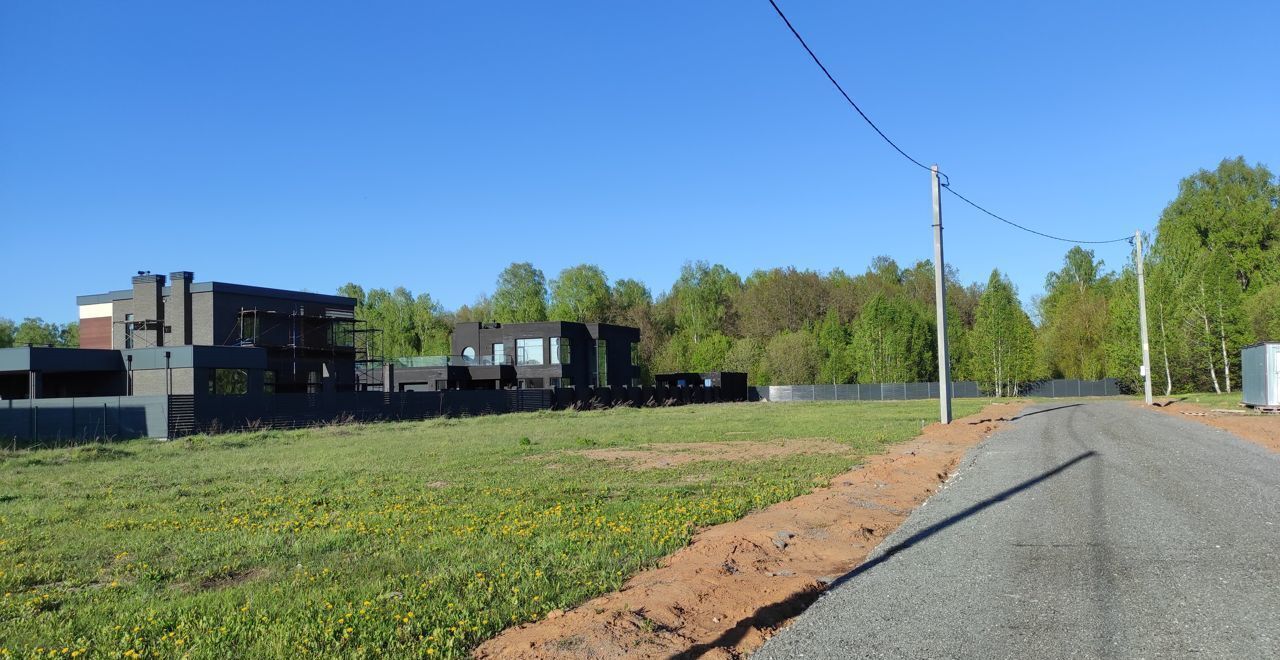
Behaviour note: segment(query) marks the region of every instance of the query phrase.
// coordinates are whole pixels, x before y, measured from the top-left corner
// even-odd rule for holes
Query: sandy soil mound
[[[888,453],[867,458],[863,465],[832,480],[831,486],[698,533],[690,545],[667,558],[660,567],[636,575],[619,591],[592,600],[566,612],[553,612],[541,621],[513,628],[481,645],[474,654],[480,658],[601,658],[742,657],[760,646],[774,630],[806,608],[832,580],[856,567],[875,546],[940,486],[968,450],[1016,414],[1023,404],[992,404],[976,415],[961,419],[948,426],[930,425],[919,438],[894,446]]]
[[[1218,411],[1198,404],[1176,400],[1156,399],[1155,403],[1160,404],[1157,409],[1163,412],[1199,422],[1222,429],[1274,451],[1280,452],[1280,414],[1264,414],[1244,410],[1229,412]]]

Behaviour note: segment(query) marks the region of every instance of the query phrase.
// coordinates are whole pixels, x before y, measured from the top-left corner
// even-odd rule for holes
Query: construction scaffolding
[[[299,306],[290,311],[253,308],[240,308],[236,330],[238,337],[233,344],[267,348],[279,353],[288,352],[294,359],[330,356],[337,359],[349,359],[353,362],[355,379],[354,386],[355,391],[382,391],[383,354],[381,330],[370,326],[368,322],[348,314],[308,314],[304,307]]]

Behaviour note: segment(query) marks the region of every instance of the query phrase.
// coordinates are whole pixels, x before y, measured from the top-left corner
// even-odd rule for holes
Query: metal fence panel
[[[887,383],[865,384],[764,386],[759,388],[763,399],[778,402],[828,400],[851,401],[878,401],[936,399],[939,395],[937,381],[922,383]],[[1039,397],[1115,396],[1122,394],[1114,378],[1091,381],[1074,379],[1055,379],[1024,384],[1019,387],[1020,396]],[[984,394],[979,383],[972,381],[954,381],[951,385],[952,398],[982,398]]]

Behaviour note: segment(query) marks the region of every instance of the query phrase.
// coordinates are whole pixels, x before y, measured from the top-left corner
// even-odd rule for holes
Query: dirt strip
[[[1274,451],[1280,452],[1280,415],[1248,412],[1216,412],[1212,409],[1195,403],[1164,399],[1157,399],[1158,410],[1181,418],[1200,422],[1229,432]]]
[[[772,633],[814,601],[830,581],[851,570],[949,477],[968,449],[990,435],[1027,404],[990,404],[981,413],[960,419],[947,426],[932,424],[916,439],[893,446],[886,454],[868,457],[860,467],[832,479],[830,486],[751,514],[739,520],[700,531],[690,545],[665,559],[660,567],[635,575],[621,590],[589,601],[567,612],[553,612],[541,621],[512,628],[479,646],[474,655],[479,658],[667,658],[680,657],[741,658],[762,645]]]

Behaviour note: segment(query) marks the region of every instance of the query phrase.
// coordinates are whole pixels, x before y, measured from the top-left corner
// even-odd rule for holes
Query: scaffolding
[[[302,358],[330,357],[352,359],[354,366],[354,388],[358,391],[379,391],[383,389],[383,372],[384,360],[381,348],[382,331],[351,315],[309,314],[299,305],[290,311],[253,308],[240,308],[235,332],[239,335],[232,345],[263,347],[279,352],[288,351],[294,360]]]

